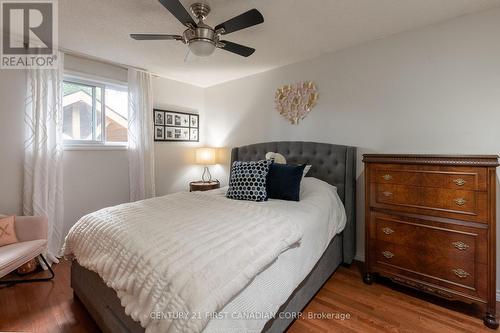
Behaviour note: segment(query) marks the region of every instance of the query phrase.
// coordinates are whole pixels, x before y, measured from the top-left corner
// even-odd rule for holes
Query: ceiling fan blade
[[[184,25],[188,28],[190,24],[192,28],[197,26],[195,22],[191,16],[179,0],[159,0],[160,3],[170,12]]]
[[[246,46],[231,42],[222,40],[220,43],[222,45],[218,46],[218,47],[224,50],[240,55],[244,57],[248,57],[254,53],[255,49]]]
[[[243,29],[259,24],[264,23],[264,18],[260,12],[256,9],[252,9],[231,19],[227,21],[216,26],[215,29],[216,31],[222,28],[225,31],[221,34],[227,34]]]
[[[158,34],[130,34],[130,37],[136,40],[182,40],[182,36],[178,35]]]

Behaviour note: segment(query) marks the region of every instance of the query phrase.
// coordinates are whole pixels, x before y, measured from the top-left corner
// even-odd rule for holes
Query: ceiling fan
[[[194,3],[189,7],[192,13],[199,20],[197,24],[183,6],[179,0],[159,0],[161,4],[177,18],[187,28],[182,35],[154,34],[130,34],[130,37],[136,40],[177,40],[187,44],[190,50],[197,56],[204,57],[211,55],[214,51],[216,47],[239,55],[245,57],[252,55],[256,50],[246,46],[220,39],[222,35],[224,35],[263,23],[264,19],[261,13],[256,9],[252,9],[229,20],[218,25],[213,28],[204,23],[204,21],[210,12],[210,7],[205,3]]]

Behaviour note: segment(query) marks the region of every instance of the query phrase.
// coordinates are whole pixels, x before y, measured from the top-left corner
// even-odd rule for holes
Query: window
[[[128,92],[126,87],[116,85],[100,83],[72,78],[66,78],[63,83],[63,136],[65,144],[76,145],[84,145],[88,144],[97,145],[101,144],[122,145],[126,145],[128,137],[127,129],[128,117]]]

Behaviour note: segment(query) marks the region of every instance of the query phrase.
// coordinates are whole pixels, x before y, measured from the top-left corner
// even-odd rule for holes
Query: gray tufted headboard
[[[344,204],[347,216],[347,224],[342,234],[343,244],[343,262],[350,264],[355,256],[356,246],[355,242],[356,238],[355,225],[355,192],[356,184],[355,180],[356,160],[356,148],[352,147],[323,143],[283,141],[285,142],[268,142],[255,144],[233,148],[231,154],[231,166],[234,161],[252,161],[265,159],[266,152],[277,152],[285,156],[287,163],[300,164],[310,164],[312,167],[307,176],[317,178],[336,186],[339,195]]]

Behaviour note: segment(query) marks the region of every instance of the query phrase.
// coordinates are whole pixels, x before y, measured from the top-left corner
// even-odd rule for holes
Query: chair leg
[[[50,272],[50,276],[48,277],[43,278],[23,279],[18,279],[0,280],[0,285],[14,285],[20,283],[41,282],[48,281],[52,280],[55,276],[55,274],[52,269],[48,264],[46,260],[42,254],[39,255],[39,256],[45,264]]]

